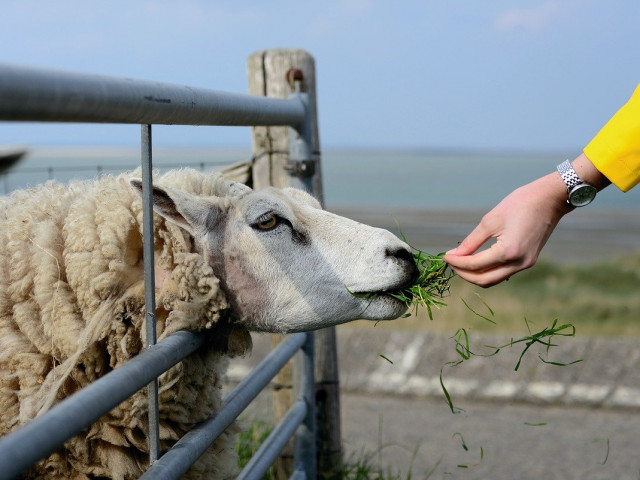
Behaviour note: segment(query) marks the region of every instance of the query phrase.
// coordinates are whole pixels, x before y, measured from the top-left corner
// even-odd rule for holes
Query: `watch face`
[[[594,199],[597,192],[595,187],[587,184],[578,185],[572,189],[569,195],[569,200],[570,204],[577,207],[584,206],[590,203]]]

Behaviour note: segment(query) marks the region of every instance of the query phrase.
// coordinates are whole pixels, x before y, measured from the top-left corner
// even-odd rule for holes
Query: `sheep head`
[[[188,231],[193,238],[198,253],[202,254],[218,276],[232,306],[232,321],[253,331],[290,332],[314,330],[358,319],[384,320],[397,318],[406,311],[408,306],[383,292],[404,287],[415,279],[417,272],[409,247],[388,231],[368,226],[323,210],[315,199],[301,190],[268,188],[257,192],[244,185],[225,181],[220,196],[202,197],[178,190],[154,186],[153,193],[154,210],[160,215]],[[131,183],[140,194],[141,181],[133,179]]]

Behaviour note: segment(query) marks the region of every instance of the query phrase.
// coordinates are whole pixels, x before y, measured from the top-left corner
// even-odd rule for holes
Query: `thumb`
[[[446,252],[446,255],[456,255],[461,256],[466,255],[470,255],[477,251],[485,242],[491,238],[491,233],[480,225],[478,225],[458,246],[453,249]]]

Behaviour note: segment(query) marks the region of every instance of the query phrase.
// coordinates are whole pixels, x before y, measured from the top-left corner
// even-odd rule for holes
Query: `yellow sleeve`
[[[626,192],[640,182],[640,85],[638,85],[630,99],[606,124],[584,149],[584,153],[600,172],[621,190]]]

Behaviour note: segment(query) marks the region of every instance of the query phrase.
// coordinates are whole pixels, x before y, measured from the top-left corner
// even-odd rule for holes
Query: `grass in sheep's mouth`
[[[433,308],[439,308],[447,305],[443,299],[448,295],[451,281],[455,274],[443,260],[444,253],[434,254],[426,253],[414,248],[413,257],[419,272],[419,276],[412,285],[403,288],[380,292],[370,292],[362,293],[349,291],[354,297],[374,300],[381,295],[387,295],[403,303],[409,307],[413,306],[413,313],[417,314],[419,307],[426,307],[430,320],[433,320]],[[412,315],[407,313],[403,318]]]
[[[413,313],[416,313],[421,306],[426,308],[430,319],[433,320],[433,315],[432,308],[439,308],[447,305],[443,300],[449,293],[450,283],[455,274],[443,260],[444,252],[435,255],[426,253],[415,249],[413,255],[420,274],[412,286],[401,289],[388,292],[387,294],[403,302],[408,306],[413,306]]]

